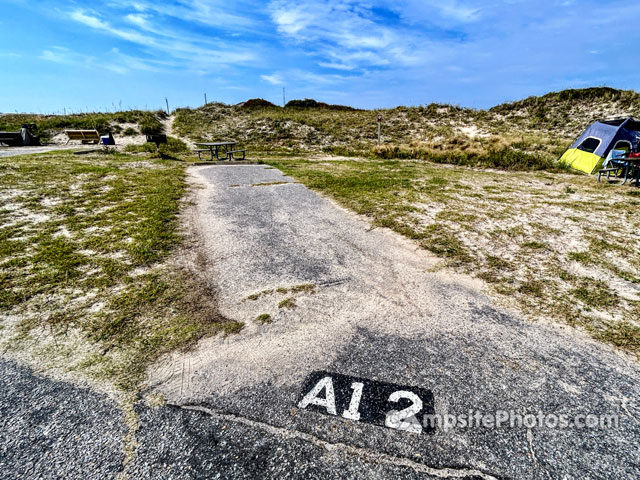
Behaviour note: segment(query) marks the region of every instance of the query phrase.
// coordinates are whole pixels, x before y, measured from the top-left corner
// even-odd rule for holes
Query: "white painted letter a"
[[[300,409],[304,409],[309,405],[314,405],[326,408],[327,413],[333,415],[337,415],[333,383],[331,377],[327,376],[320,380],[310,392],[299,402],[298,406]],[[318,396],[323,389],[326,389],[326,393],[325,398],[319,398]]]

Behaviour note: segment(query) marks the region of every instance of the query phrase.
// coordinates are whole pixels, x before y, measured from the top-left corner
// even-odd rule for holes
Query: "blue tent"
[[[638,147],[640,135],[640,122],[632,118],[604,121],[599,121],[592,124],[561,157],[560,161],[575,169],[588,173],[596,173],[611,150],[638,151]]]

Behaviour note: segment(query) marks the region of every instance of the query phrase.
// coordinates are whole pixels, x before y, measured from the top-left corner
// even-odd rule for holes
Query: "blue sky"
[[[147,0],[115,0],[99,2],[76,0],[0,0],[0,112],[27,111],[46,113],[81,110],[162,107],[167,96],[171,107],[201,105],[205,91],[209,99],[233,104],[256,96],[281,104],[283,86],[288,98],[309,98],[366,108],[445,102],[480,108],[560,89],[606,85],[634,90],[640,87],[640,60],[637,50],[640,38],[640,2],[621,1],[523,0],[492,1],[470,0],[372,0],[365,2],[342,0],[239,0],[178,0],[163,2]]]

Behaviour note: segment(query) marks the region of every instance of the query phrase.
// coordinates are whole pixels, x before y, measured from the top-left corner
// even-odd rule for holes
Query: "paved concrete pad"
[[[171,404],[183,408],[200,407],[213,416],[197,420],[214,428],[225,418],[233,427],[227,435],[228,442],[248,448],[255,460],[241,460],[237,476],[242,476],[263,458],[269,463],[274,458],[257,454],[255,432],[239,425],[273,430],[272,444],[281,444],[283,459],[313,466],[322,460],[312,446],[296,447],[299,441],[388,458],[391,466],[408,461],[413,472],[443,477],[524,478],[638,478],[640,474],[640,369],[635,362],[569,328],[529,323],[496,308],[472,280],[433,270],[437,260],[391,232],[371,228],[366,221],[342,209],[271,168],[262,166],[194,167],[191,179],[201,186],[193,216],[193,228],[200,233],[213,267],[209,274],[219,289],[222,314],[248,323],[242,334],[203,341],[194,353],[178,353],[162,361],[152,372],[148,383],[165,394]],[[536,427],[458,428],[419,434],[343,418],[341,404],[333,416],[330,408],[300,408],[306,378],[320,371],[432,391],[436,414],[466,414],[469,410],[492,414],[499,410],[519,415],[544,413],[567,416],[611,414],[619,416],[618,428],[594,429]],[[271,289],[287,289],[300,284],[315,284],[316,292],[268,293],[253,301],[247,297]],[[273,324],[260,325],[251,321],[263,312],[272,315]],[[296,309],[278,308],[281,300],[295,297]],[[215,454],[212,467],[230,464]],[[327,388],[315,400],[330,403]],[[338,392],[334,397],[347,398],[353,393]],[[307,476],[309,471],[302,470],[290,476]],[[369,393],[365,385],[362,406]]]

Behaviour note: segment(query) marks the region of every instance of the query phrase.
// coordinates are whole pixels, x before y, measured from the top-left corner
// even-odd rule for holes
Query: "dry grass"
[[[575,137],[595,119],[640,114],[638,93],[605,88],[569,90],[497,106],[487,111],[435,104],[372,111],[312,106],[283,108],[263,102],[252,101],[234,106],[215,103],[196,109],[177,109],[174,125],[177,134],[193,140],[236,139],[253,152],[301,153],[322,151],[343,156],[394,158],[432,158],[444,163],[493,165],[499,168],[542,169],[557,168],[557,160]],[[377,114],[383,114],[382,135],[383,147],[377,148]]]
[[[27,352],[41,364],[65,370],[76,370],[97,378],[109,380],[126,389],[135,389],[147,366],[162,354],[177,348],[186,348],[205,335],[236,331],[243,325],[223,319],[217,312],[214,294],[188,270],[179,267],[170,259],[183,239],[178,233],[177,217],[186,188],[183,164],[152,158],[140,162],[138,158],[120,154],[75,156],[68,152],[0,159],[0,323],[2,348],[16,353]]]
[[[563,174],[491,171],[414,161],[349,160],[328,158],[296,159],[284,158],[265,160],[310,187],[330,195],[345,206],[370,217],[376,225],[390,228],[410,238],[444,259],[444,265],[482,278],[499,301],[520,310],[533,318],[547,318],[584,328],[596,337],[640,355],[640,244],[638,237],[640,200],[634,187],[599,184],[591,177]]]

